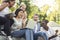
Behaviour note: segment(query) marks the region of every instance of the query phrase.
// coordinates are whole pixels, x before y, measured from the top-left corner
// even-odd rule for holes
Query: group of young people
[[[32,40],[32,39],[29,38],[33,36],[33,40],[41,40],[41,37],[43,37],[42,40],[49,40],[55,38],[57,36],[57,32],[55,33],[55,31],[52,30],[49,26],[46,25],[48,24],[48,20],[42,20],[42,22],[40,22],[40,20],[39,20],[39,15],[36,13],[33,15],[32,19],[29,20],[27,17],[27,12],[26,12],[26,9],[27,8],[25,4],[22,4],[22,5],[21,4],[19,8],[16,9],[16,11],[14,13],[10,13],[9,9],[15,4],[15,0],[3,0],[2,4],[0,5],[0,25],[4,25],[4,28],[3,30],[4,32],[9,38],[11,35],[12,37],[20,37],[20,38],[23,37],[26,38],[26,40]],[[32,35],[30,35],[32,30]],[[10,14],[12,14],[10,15]],[[15,14],[13,15],[13,14]],[[42,36],[40,37],[40,36]],[[10,13],[10,14],[9,13]],[[12,16],[11,16],[12,15]],[[53,32],[52,31],[53,31]],[[28,36],[28,37],[27,36]],[[27,37],[27,38],[26,37]],[[11,40],[12,40],[12,39]]]

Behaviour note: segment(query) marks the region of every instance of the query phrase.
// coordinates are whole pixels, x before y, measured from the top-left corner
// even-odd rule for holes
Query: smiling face
[[[36,14],[35,13],[33,17],[34,21],[38,21],[39,20],[39,16]]]
[[[23,11],[19,11],[17,16],[20,18],[22,18],[23,14]]]

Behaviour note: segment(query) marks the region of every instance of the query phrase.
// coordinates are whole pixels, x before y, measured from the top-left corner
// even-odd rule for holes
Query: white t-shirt
[[[42,27],[41,26],[41,31],[42,31],[46,33],[48,37],[50,37],[55,34],[54,30],[53,30],[49,27],[48,31],[47,31]]]
[[[9,7],[4,8],[1,12],[0,10],[0,16],[4,17],[5,15],[10,13]]]
[[[36,21],[34,21],[35,23],[34,28],[34,32],[37,33],[38,27],[37,29],[38,26]]]
[[[45,34],[49,37],[48,38],[56,34],[55,33],[55,32],[50,26],[47,32],[43,27],[41,27],[41,31],[45,33],[47,33]],[[50,40],[55,40],[55,38],[54,38]]]
[[[21,30],[16,28],[18,27],[22,28],[22,19],[19,20],[19,21],[15,18],[13,18],[14,22],[14,24],[12,26],[12,31],[16,31]]]

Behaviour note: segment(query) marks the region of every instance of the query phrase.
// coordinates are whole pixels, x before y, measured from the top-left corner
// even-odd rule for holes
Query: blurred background
[[[49,23],[51,24],[47,24],[50,26],[55,28],[52,29],[60,29],[60,0],[16,0],[16,5],[15,3],[14,7],[11,8],[11,12],[14,12],[20,5],[22,3],[26,4],[27,7],[26,10],[28,14],[28,19],[31,19],[34,13],[35,13],[39,14],[40,18],[40,22],[41,21],[45,19],[49,20],[50,22]],[[0,5],[2,2],[2,0],[0,0]]]

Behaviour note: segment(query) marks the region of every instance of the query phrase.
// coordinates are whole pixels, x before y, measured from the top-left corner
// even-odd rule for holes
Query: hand
[[[20,29],[20,26],[18,26],[17,29]]]
[[[28,19],[23,19],[23,21],[22,21],[24,25],[26,24],[27,20]]]

